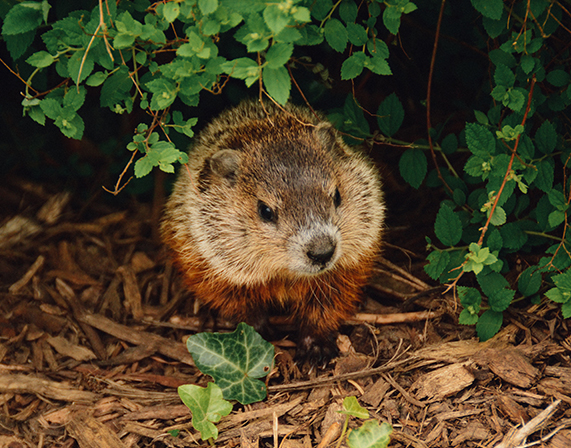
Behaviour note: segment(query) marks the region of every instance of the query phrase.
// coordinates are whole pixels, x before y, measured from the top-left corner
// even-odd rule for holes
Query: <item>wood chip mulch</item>
[[[135,202],[121,209],[99,204],[82,209],[68,193],[48,192],[40,186],[14,181],[8,193],[0,196],[0,447],[162,447],[209,446],[192,427],[190,411],[181,402],[175,389],[181,384],[206,384],[210,379],[198,371],[184,345],[185,336],[203,330],[234,328],[202,311],[182,287],[160,244],[153,238],[150,206]],[[217,446],[306,448],[336,446],[346,417],[338,412],[344,397],[355,395],[372,418],[393,425],[392,447],[517,447],[534,441],[536,447],[571,448],[571,333],[557,306],[548,302],[516,308],[505,315],[503,330],[489,342],[478,343],[473,328],[458,325],[458,310],[453,296],[427,280],[422,271],[423,253],[406,248],[405,237],[398,228],[387,231],[387,245],[368,293],[367,305],[344,328],[338,342],[342,355],[325,369],[298,368],[293,361],[295,339],[276,340],[276,365],[268,381],[268,399],[248,406],[235,405],[233,413],[219,421]],[[352,418],[348,426],[355,429],[360,423]],[[287,326],[278,317],[275,325]]]

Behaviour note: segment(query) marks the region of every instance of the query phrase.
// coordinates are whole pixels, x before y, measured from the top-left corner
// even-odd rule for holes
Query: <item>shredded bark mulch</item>
[[[185,384],[205,385],[210,379],[198,371],[185,347],[185,337],[196,332],[233,330],[233,324],[212,317],[185,291],[154,233],[153,211],[148,205],[134,202],[122,209],[94,202],[82,207],[70,193],[49,192],[41,186],[15,180],[0,198],[0,447],[163,447],[208,446],[191,424],[191,414],[178,397],[176,387]],[[354,395],[372,418],[393,425],[391,447],[515,447],[534,442],[536,446],[555,448],[571,447],[571,334],[556,305],[546,301],[509,310],[500,334],[483,344],[476,340],[474,328],[458,325],[458,309],[453,295],[429,281],[423,273],[422,230],[412,239],[410,225],[388,227],[385,250],[367,293],[368,301],[337,339],[342,355],[322,370],[294,364],[295,340],[287,336],[287,323],[278,317],[274,322],[286,336],[276,342],[276,364],[268,379],[268,399],[245,407],[235,403],[233,412],[219,422],[217,446],[306,448],[336,446],[346,417],[338,412],[345,397]],[[349,429],[362,424],[351,417]]]

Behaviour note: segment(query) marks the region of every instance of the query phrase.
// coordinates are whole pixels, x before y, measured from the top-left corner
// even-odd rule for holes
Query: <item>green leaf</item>
[[[84,60],[85,50],[81,50],[74,53],[69,59],[67,64],[67,68],[70,76],[75,83],[78,84],[85,80],[91,73],[94,68],[94,61],[91,54],[88,53]]]
[[[178,393],[182,401],[192,411],[192,424],[200,433],[202,440],[212,439],[216,440],[218,436],[218,430],[214,424],[219,421],[224,416],[229,415],[233,408],[231,403],[223,399],[220,387],[210,381],[205,388],[191,384],[183,385],[178,387]]]
[[[542,124],[537,131],[535,135],[535,142],[536,146],[542,153],[547,154],[551,154],[555,148],[557,144],[557,134],[554,126],[549,120],[545,120]]]
[[[344,80],[353,79],[360,75],[364,67],[367,56],[362,52],[356,52],[344,61],[341,68],[341,79]]]
[[[80,86],[77,88],[71,88],[65,93],[63,101],[63,107],[68,108],[73,111],[77,111],[84,104],[86,96],[86,90],[84,86]]]
[[[355,23],[347,23],[347,28],[348,38],[350,42],[354,45],[358,46],[362,46],[366,44],[368,40],[367,32],[363,26]]]
[[[198,0],[198,5],[203,15],[208,15],[216,11],[218,7],[218,0]]]
[[[507,216],[505,210],[501,207],[497,206],[494,211],[494,212],[490,221],[491,224],[497,227],[501,226],[506,223],[507,219]],[[490,208],[487,212],[487,216],[489,217],[491,210]]]
[[[494,80],[497,85],[509,88],[513,87],[515,82],[515,76],[513,72],[506,65],[502,64],[498,64],[494,73]]]
[[[442,203],[436,218],[435,225],[435,234],[442,243],[447,246],[455,246],[460,241],[462,234],[462,225],[459,217],[446,203]]]
[[[260,74],[260,68],[257,63],[253,60],[244,56],[243,58],[240,58],[228,61],[222,64],[222,68],[224,72],[228,74],[232,77],[240,79],[245,79],[248,85],[250,85],[258,79]]]
[[[25,33],[13,35],[4,35],[3,37],[10,55],[14,61],[18,60],[27,50],[32,44],[34,40],[36,32],[33,30]]]
[[[472,123],[466,123],[465,136],[468,147],[473,154],[485,159],[495,153],[496,141],[492,133],[480,124]]]
[[[325,38],[328,43],[335,51],[339,52],[343,52],[347,46],[348,40],[348,33],[346,28],[339,20],[335,19],[330,19],[325,23],[324,30]]]
[[[559,210],[555,210],[548,215],[548,222],[550,226],[554,228],[559,226],[560,224],[564,222],[565,218],[565,212],[563,212]]]
[[[339,6],[339,15],[342,20],[348,25],[356,21],[358,12],[358,8],[354,1],[355,0],[343,0]]]
[[[274,3],[270,3],[265,9],[263,13],[264,20],[269,29],[275,34],[279,33],[288,25],[290,18],[280,4]]]
[[[42,23],[45,4],[49,9],[49,5],[47,1],[41,2],[25,1],[20,3],[16,3],[8,12],[4,18],[4,22],[2,28],[2,33],[4,36],[9,35],[16,35],[26,33],[35,30]]]
[[[357,398],[354,396],[348,396],[343,401],[343,411],[340,411],[340,413],[362,419],[366,419],[369,418],[369,414],[368,410],[362,407],[358,402]]]
[[[546,78],[549,83],[556,87],[563,87],[568,85],[571,79],[571,75],[564,70],[556,69],[558,70],[553,70],[548,73]]]
[[[444,153],[448,155],[452,154],[457,150],[458,146],[458,140],[455,134],[449,134],[442,140],[441,144],[441,148]]]
[[[528,239],[528,235],[524,231],[521,226],[519,222],[511,222],[506,224],[500,228],[500,232],[504,243],[504,247],[515,251],[520,249],[524,246]]]
[[[488,303],[493,310],[500,312],[505,310],[509,305],[514,297],[515,291],[509,289],[509,284],[505,278],[500,274],[496,272],[489,272],[489,273],[477,275],[477,280],[483,292],[488,298]]]
[[[396,94],[393,92],[382,101],[377,111],[377,121],[380,131],[384,134],[390,137],[394,135],[400,128],[404,119],[404,109]]]
[[[290,58],[293,52],[293,44],[289,43],[274,43],[269,49],[266,55],[266,63],[269,68],[276,69],[286,64]]]
[[[108,107],[112,109],[115,105],[125,101],[129,97],[128,93],[133,85],[133,82],[129,76],[128,70],[126,66],[122,66],[119,70],[107,78],[107,79],[103,84],[101,91],[100,101],[101,107]]]
[[[282,66],[274,69],[267,66],[263,68],[262,75],[263,82],[266,89],[270,96],[276,100],[279,104],[284,105],[289,98],[291,87],[291,79],[286,68]]]
[[[375,54],[371,57],[365,59],[365,67],[372,71],[374,73],[380,75],[391,75],[392,73],[389,65],[387,60],[383,58],[378,54]]]
[[[559,210],[564,211],[568,209],[569,205],[565,196],[561,191],[554,189],[548,192],[548,196],[549,202],[555,207]]]
[[[165,109],[173,103],[177,96],[178,90],[177,85],[171,80],[161,77],[148,82],[145,85],[149,91],[153,93],[150,105],[151,110],[155,111]]]
[[[88,77],[85,83],[85,84],[93,87],[101,85],[107,78],[109,73],[105,72],[97,72],[93,74]]]
[[[172,23],[178,16],[180,12],[180,4],[175,2],[169,2],[165,4],[164,5],[163,10],[162,10],[164,18],[168,23]]]
[[[554,176],[554,163],[552,159],[544,159],[536,164],[537,172],[537,176],[534,182],[537,187],[543,192],[548,193],[553,188]]]
[[[450,261],[450,254],[446,251],[441,251],[435,250],[428,255],[427,260],[428,263],[424,265],[424,271],[434,280],[438,280],[444,272]]]
[[[249,404],[264,399],[266,395],[266,388],[264,383],[256,379],[267,375],[271,370],[274,354],[274,349],[273,345],[263,340],[259,334],[255,332],[253,328],[241,322],[235,332],[226,334],[216,333],[202,333],[190,336],[187,340],[187,347],[199,369],[205,374],[212,376],[221,388],[225,399],[238,401],[243,404]]]
[[[476,325],[476,329],[479,339],[483,342],[493,337],[498,332],[502,325],[503,321],[503,313],[490,310],[486,310],[480,317]]]
[[[350,448],[387,448],[390,441],[390,435],[392,432],[392,428],[389,424],[384,422],[380,424],[375,420],[368,420],[359,428],[352,430],[347,437],[347,443]]]
[[[49,53],[45,51],[40,51],[33,54],[25,60],[26,62],[32,66],[40,68],[44,68],[50,66],[56,59]]]
[[[480,309],[482,298],[480,292],[476,288],[459,286],[458,289],[458,294],[461,304],[464,308],[460,314],[459,319],[459,323],[463,325],[473,325],[477,323],[479,318],[478,316]]]
[[[536,60],[535,58],[528,54],[525,54],[521,56],[520,65],[525,74],[529,74],[532,72],[535,66]]]
[[[399,161],[399,167],[400,173],[404,180],[416,189],[418,189],[425,177],[427,172],[427,161],[426,156],[422,150],[415,148],[408,148],[402,155]]]
[[[540,272],[537,266],[531,266],[522,272],[518,280],[518,289],[521,294],[526,297],[532,296],[538,292],[541,286],[542,282],[542,277]]]

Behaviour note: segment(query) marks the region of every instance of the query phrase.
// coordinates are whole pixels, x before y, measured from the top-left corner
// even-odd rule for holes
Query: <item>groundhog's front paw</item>
[[[323,339],[317,339],[309,335],[300,335],[295,356],[296,360],[301,364],[307,363],[314,366],[324,366],[332,359],[338,356],[339,352],[338,348],[335,342],[335,337],[334,335],[329,338]]]

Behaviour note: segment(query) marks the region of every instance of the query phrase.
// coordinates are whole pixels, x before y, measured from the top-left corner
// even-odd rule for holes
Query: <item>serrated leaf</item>
[[[438,280],[444,272],[450,261],[450,254],[446,251],[439,251],[435,250],[428,255],[427,260],[428,263],[424,265],[424,271],[434,280]]]
[[[541,287],[542,281],[542,277],[540,272],[537,266],[531,266],[522,272],[518,280],[518,290],[523,296],[528,297],[533,295],[537,293]]]
[[[341,79],[344,80],[353,79],[360,75],[364,67],[367,56],[362,52],[356,52],[344,61],[341,68]]]
[[[380,424],[375,420],[368,420],[359,428],[352,430],[347,437],[347,443],[350,448],[386,448],[390,441],[390,435],[392,432],[392,427],[388,424],[384,422]]]
[[[178,16],[180,12],[180,4],[176,2],[167,2],[164,6],[162,11],[164,17],[168,23],[172,23]]]
[[[25,33],[35,30],[42,23],[43,17],[42,2],[25,1],[20,3],[16,3],[8,12],[4,18],[3,22],[2,31],[2,35],[16,35]],[[47,1],[43,3],[47,4]]]
[[[222,392],[219,386],[209,381],[206,388],[191,384],[183,385],[178,387],[178,393],[182,401],[192,411],[192,425],[200,432],[202,440],[212,439],[216,440],[218,436],[218,430],[214,424],[219,421],[224,416],[229,415],[232,410],[232,404],[228,401],[224,400],[222,396]]]
[[[358,418],[363,419],[369,418],[369,412],[359,404],[357,398],[354,396],[348,396],[343,401],[343,410],[338,412],[348,415]]]
[[[279,33],[288,25],[290,18],[282,8],[281,9],[279,4],[271,3],[264,9],[263,16],[266,24],[271,31],[275,34]]]
[[[498,64],[494,73],[494,80],[496,85],[505,87],[506,88],[510,88],[514,86],[515,80],[515,76],[513,72],[506,65],[502,64]]]
[[[269,68],[276,69],[286,64],[290,58],[293,52],[293,44],[289,43],[276,43],[269,48],[266,55],[266,63]]]
[[[106,80],[108,76],[108,72],[96,72],[88,77],[85,83],[86,85],[94,87],[100,85]]]
[[[565,213],[559,210],[555,210],[548,215],[548,222],[550,226],[554,228],[559,226],[560,224],[564,222],[565,218]]]
[[[426,156],[422,150],[415,148],[408,148],[402,155],[399,161],[399,171],[404,180],[417,190],[426,176],[428,163],[426,157]]]
[[[377,111],[377,123],[382,133],[390,137],[394,135],[400,128],[404,119],[404,109],[396,94],[393,92],[382,101]]]
[[[484,16],[494,20],[500,20],[503,9],[503,0],[471,0],[473,7]]]
[[[547,81],[551,84],[556,87],[563,87],[568,85],[571,78],[571,75],[564,70],[558,69],[549,72],[546,77]]]
[[[269,95],[276,100],[279,104],[284,105],[289,98],[291,87],[291,79],[286,68],[282,66],[275,69],[265,66],[262,71],[262,77],[264,85]]]
[[[49,53],[45,51],[40,51],[33,54],[25,60],[27,63],[34,67],[43,68],[50,66],[56,59]]]
[[[225,334],[215,333],[202,333],[190,336],[187,340],[187,347],[199,369],[205,374],[212,376],[221,388],[225,399],[238,401],[243,404],[249,404],[264,399],[266,395],[266,388],[264,383],[254,378],[261,378],[269,373],[273,362],[274,352],[273,345],[263,340],[259,334],[255,332],[253,328],[241,322],[234,332]]]
[[[32,44],[34,40],[36,32],[34,29],[25,33],[18,34],[14,35],[3,35],[3,37],[10,55],[14,61],[18,60],[27,50]]]
[[[371,57],[365,59],[365,67],[372,71],[374,73],[378,75],[391,75],[392,73],[389,65],[387,60],[382,58],[377,54],[375,54]]]
[[[473,154],[485,159],[495,152],[496,142],[495,144],[495,139],[492,133],[480,124],[472,123],[466,123],[465,136],[468,147]]]
[[[525,74],[529,74],[532,72],[535,66],[535,58],[528,54],[525,54],[521,56],[520,65]]]
[[[483,342],[493,337],[498,332],[502,325],[503,321],[503,313],[490,310],[486,310],[480,317],[476,325],[476,329],[479,339]]]
[[[203,15],[208,15],[216,11],[218,7],[218,0],[198,0],[198,5]]]
[[[542,124],[537,131],[535,135],[535,143],[537,147],[542,153],[547,154],[551,154],[555,148],[557,143],[557,134],[553,125],[549,120],[545,120]]]
[[[355,0],[343,0],[339,6],[339,15],[344,22],[348,25],[356,21],[358,12],[358,8],[354,1]]]
[[[240,79],[247,79],[257,75],[259,76],[259,66],[254,60],[244,57],[224,62],[221,66],[225,73],[229,74],[232,77]]]
[[[503,239],[504,244],[504,248],[514,250],[518,250],[522,248],[528,240],[528,236],[523,230],[518,222],[511,222],[506,224],[500,228],[500,232]]]
[[[444,153],[448,155],[452,154],[457,150],[458,146],[458,140],[455,134],[449,134],[442,140],[441,144],[441,148]]]
[[[149,174],[155,166],[147,155],[137,160],[134,166],[134,172],[136,177],[139,178],[143,177]]]
[[[363,26],[355,23],[347,23],[346,28],[347,28],[348,38],[350,42],[354,45],[359,46],[365,45],[368,41],[368,37],[367,32]]]
[[[494,212],[490,221],[491,224],[497,227],[501,226],[506,223],[507,219],[507,215],[505,211],[502,207],[497,206],[494,211]],[[489,218],[489,216],[491,211],[491,209],[489,209],[487,214]]]
[[[328,20],[325,24],[324,28],[324,32],[325,38],[328,44],[336,51],[340,53],[344,51],[347,45],[348,41],[348,35],[347,30],[343,24],[338,20],[333,18]]]
[[[77,88],[72,88],[68,90],[64,96],[63,103],[63,107],[68,108],[71,110],[76,111],[84,104],[87,92],[84,86],[80,86]]]
[[[542,191],[546,193],[552,190],[553,186],[554,178],[554,163],[552,159],[544,159],[536,164],[537,172],[537,176],[534,182],[537,187]]]
[[[133,83],[129,76],[128,67],[122,66],[118,71],[108,77],[107,80],[102,84],[100,100],[101,107],[107,107],[112,108],[116,105],[124,101],[129,97],[128,93],[133,85]]]
[[[168,79],[162,78],[158,78],[146,83],[145,85],[149,91],[153,93],[150,105],[151,110],[155,111],[165,109],[173,103],[177,96],[178,90],[176,83]]]
[[[442,203],[436,218],[435,225],[435,234],[444,246],[455,246],[460,241],[462,234],[462,225],[459,217],[446,203]]]
[[[84,60],[85,50],[74,52],[74,54],[68,59],[67,68],[70,76],[75,83],[78,84],[85,80],[91,73],[94,68],[94,62],[92,56],[88,53]]]

